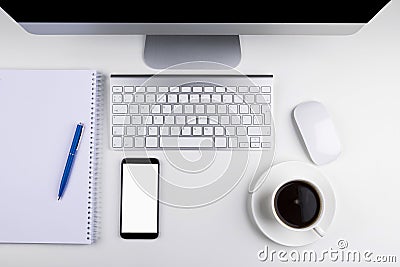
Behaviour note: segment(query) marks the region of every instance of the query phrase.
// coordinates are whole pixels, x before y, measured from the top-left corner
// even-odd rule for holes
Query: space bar
[[[160,137],[160,147],[167,148],[212,148],[213,146],[213,138],[211,137]]]

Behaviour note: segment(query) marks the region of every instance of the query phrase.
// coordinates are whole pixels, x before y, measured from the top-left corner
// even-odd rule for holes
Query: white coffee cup
[[[323,194],[319,187],[314,183],[305,179],[292,179],[294,180],[287,181],[281,184],[274,190],[270,199],[270,206],[275,219],[284,227],[291,230],[296,231],[306,231],[313,230],[318,236],[322,237],[326,234],[323,228],[321,228],[320,223],[324,215],[325,211],[325,199]],[[290,225],[281,219],[276,208],[276,196],[278,192],[281,188],[289,183],[293,183],[294,182],[299,182],[303,183],[308,184],[309,187],[313,188],[318,195],[319,199],[319,211],[316,219],[312,223],[305,227],[294,227]]]

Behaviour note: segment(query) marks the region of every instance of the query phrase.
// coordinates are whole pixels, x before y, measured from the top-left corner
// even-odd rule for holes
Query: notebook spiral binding
[[[100,184],[98,180],[101,172],[100,167],[101,156],[100,143],[102,139],[102,133],[103,103],[104,98],[102,89],[103,77],[100,73],[94,72],[92,74],[92,86],[91,105],[90,140],[89,178],[88,187],[88,204],[87,238],[88,242],[92,243],[99,239],[99,224],[100,216],[98,207],[100,206],[99,191]]]

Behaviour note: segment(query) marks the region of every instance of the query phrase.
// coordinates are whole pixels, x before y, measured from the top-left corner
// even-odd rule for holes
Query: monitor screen
[[[216,1],[205,0],[199,1],[189,1],[183,2],[174,0],[170,1],[129,1],[114,0],[105,4],[95,1],[87,1],[85,6],[81,1],[72,0],[68,1],[48,1],[38,0],[32,1],[2,0],[0,5],[8,14],[18,22],[45,22],[86,23],[367,23],[391,0],[361,0],[311,1],[304,0],[294,1],[279,0],[259,2],[253,1],[238,2],[222,0],[216,5]]]

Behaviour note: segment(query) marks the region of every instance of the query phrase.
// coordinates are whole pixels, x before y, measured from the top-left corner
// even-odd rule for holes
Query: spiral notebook
[[[100,73],[89,70],[0,70],[0,121],[2,126],[0,133],[0,243],[47,243],[92,244],[96,239],[96,199],[98,169],[98,148],[102,101]],[[61,200],[57,201],[58,189],[77,122],[82,122],[85,127],[66,190]]]

